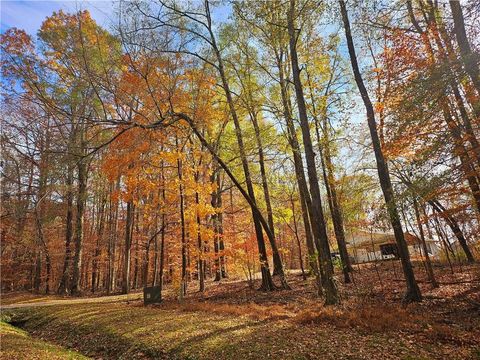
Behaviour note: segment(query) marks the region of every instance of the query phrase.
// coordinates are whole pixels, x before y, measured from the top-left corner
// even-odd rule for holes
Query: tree
[[[381,147],[376,124],[374,110],[362,77],[359,68],[354,45],[351,33],[351,29],[345,2],[339,1],[345,32],[353,73],[367,113],[367,119],[375,155],[380,183],[385,200],[391,224],[393,228],[407,287],[407,291],[404,299],[406,302],[417,301],[421,301],[422,297],[416,281],[409,255],[407,244],[405,240],[403,231],[395,201],[393,190],[387,165]]]
[[[301,79],[296,48],[296,42],[297,36],[294,23],[295,11],[295,1],[291,0],[288,16],[288,24],[290,51],[290,55],[292,67],[292,72],[299,114],[306,159],[308,175],[312,200],[312,206],[310,219],[315,239],[320,255],[320,269],[322,281],[325,292],[326,304],[330,305],[338,303],[338,296],[336,287],[333,280],[333,268],[322,206],[315,161],[315,154],[313,149]]]

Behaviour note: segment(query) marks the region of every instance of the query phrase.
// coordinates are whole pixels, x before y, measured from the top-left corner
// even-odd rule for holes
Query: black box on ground
[[[161,296],[161,291],[160,286],[155,286],[151,287],[145,287],[143,291],[144,297],[144,303],[145,305],[150,304],[159,303],[162,301]]]

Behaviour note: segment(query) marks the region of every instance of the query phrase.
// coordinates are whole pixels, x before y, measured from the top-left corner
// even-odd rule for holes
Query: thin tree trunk
[[[119,204],[118,200],[113,201],[112,197],[113,187],[113,183],[110,192],[110,205],[109,234],[108,257],[108,276],[107,293],[109,294],[116,290],[116,251],[118,220],[118,210]],[[116,184],[116,190],[119,191],[120,187],[120,178],[118,178]]]
[[[74,170],[72,165],[69,162],[67,165],[67,173],[65,185],[66,185],[66,222],[65,245],[65,255],[62,273],[61,278],[57,292],[58,294],[62,295],[66,294],[67,290],[69,287],[70,271],[71,253],[71,243],[73,235],[73,188],[73,172]]]
[[[75,230],[75,250],[73,262],[73,274],[71,288],[71,295],[78,295],[81,290],[81,274],[82,264],[83,242],[83,232],[84,216],[87,193],[87,164],[85,158],[79,159],[77,164],[78,176],[77,208]],[[83,133],[80,140],[83,154],[85,147],[83,143]]]
[[[267,218],[269,226],[273,236],[272,238],[269,238],[271,247],[272,248],[273,262],[274,267],[273,271],[273,275],[278,275],[285,278],[282,261],[280,255],[275,238],[273,215],[268,184],[268,180],[266,175],[265,162],[265,158],[258,120],[256,114],[253,112],[256,110],[250,110],[250,117],[254,128],[255,136],[259,154],[259,160],[260,170],[265,201],[267,214]]]
[[[157,286],[158,280],[158,270],[159,272],[158,265],[159,256],[158,241],[158,235],[156,235],[154,239],[154,258],[153,265],[154,263],[153,272],[152,286]],[[159,227],[158,226],[158,211],[160,211],[160,209],[158,209],[156,214],[155,217],[155,228]],[[147,279],[145,279],[145,287],[148,284]]]
[[[246,98],[245,102],[248,113],[253,126],[258,151],[260,172],[266,208],[268,224],[273,237],[268,237],[272,249],[273,263],[274,267],[273,271],[273,275],[278,275],[282,278],[282,283],[286,283],[285,275],[283,270],[283,266],[275,237],[275,232],[272,207],[271,204],[270,194],[266,172],[265,161],[265,156],[258,118],[258,106],[252,96],[251,86],[245,86],[240,75],[238,75],[244,93]],[[247,75],[251,81],[249,69],[247,69]],[[249,60],[249,56],[247,53],[247,63]]]
[[[45,239],[43,231],[43,224],[42,220],[43,216],[43,210],[39,210],[38,207],[42,207],[41,203],[37,203],[35,211],[35,221],[36,225],[38,250],[37,251],[37,260],[35,268],[35,292],[39,293],[41,282],[41,269],[42,251],[45,255],[46,276],[45,281],[45,293],[48,294],[50,290],[49,286],[51,273],[51,262],[49,253],[48,248],[46,245]]]
[[[298,62],[298,57],[296,48],[297,36],[294,24],[295,0],[290,0],[290,9],[288,15],[288,27],[290,51],[293,78],[299,114],[307,166],[307,171],[309,180],[312,203],[312,213],[310,218],[314,236],[320,255],[320,269],[323,287],[325,291],[325,303],[328,305],[337,304],[339,300],[337,289],[333,277],[333,268],[324,216],[322,206],[314,153],[313,148],[302,85],[300,77],[300,70]]]
[[[101,202],[99,206],[98,215],[98,219],[97,238],[95,250],[94,255],[92,262],[92,275],[91,292],[94,293],[98,282],[99,276],[99,267],[98,263],[101,252],[101,244],[103,236],[104,231],[105,217],[105,213],[106,199],[105,195],[101,194],[100,197]]]
[[[262,226],[263,225],[268,236],[273,239],[273,235],[267,223],[263,224],[260,220],[261,214],[256,204],[255,195],[249,167],[244,145],[243,135],[228,82],[224,67],[223,60],[217,45],[215,37],[212,29],[210,9],[208,1],[205,1],[205,8],[207,17],[208,29],[210,36],[211,44],[217,60],[219,73],[231,115],[234,123],[236,136],[240,154],[248,195],[251,201],[251,208],[257,241],[262,277],[262,284],[260,289],[264,291],[270,291],[275,289],[275,288],[269,268],[267,255]]]
[[[306,274],[304,269],[302,249],[300,239],[298,233],[298,229],[296,217],[295,205],[294,200],[292,195],[290,196],[292,211],[293,222],[294,228],[294,233],[298,248],[299,256],[299,262],[302,274],[303,281],[304,280],[306,280]]]
[[[130,273],[131,251],[132,240],[133,228],[134,206],[132,199],[127,202],[126,216],[125,237],[124,262],[122,292],[124,294],[128,294],[130,291]]]
[[[431,283],[433,288],[437,288],[439,286],[434,274],[433,269],[429,255],[422,224],[421,222],[419,210],[418,203],[415,198],[413,202],[416,220],[420,235],[421,242],[423,250],[425,257],[426,268],[428,277]]]
[[[382,151],[378,135],[373,107],[366,88],[363,81],[358,64],[350,27],[346,6],[344,0],[339,1],[346,36],[351,63],[355,79],[367,112],[367,119],[375,155],[380,183],[385,200],[391,224],[393,228],[406,283],[407,289],[404,300],[407,302],[417,301],[421,301],[422,298],[420,290],[416,281],[408,250],[394,197],[394,195],[387,164]]]
[[[345,283],[350,283],[351,281],[349,274],[352,270],[346,244],[342,213],[340,204],[338,199],[334,175],[334,170],[330,148],[330,143],[329,128],[326,113],[323,114],[323,137],[320,136],[320,126],[316,112],[316,108],[313,96],[313,91],[309,75],[307,70],[307,76],[311,100],[315,123],[315,128],[317,137],[317,141],[322,167],[324,181],[327,194],[328,202],[333,224],[336,239],[342,263],[342,270]]]
[[[466,72],[470,77],[479,96],[480,94],[480,73],[478,65],[478,54],[475,54],[471,49],[466,33],[464,19],[460,1],[456,0],[450,0],[450,6],[454,22],[454,30],[461,55],[461,59]],[[479,102],[477,100],[476,107],[478,112]]]
[[[135,217],[134,225],[136,237],[135,235],[135,248],[134,269],[134,274],[133,279],[134,289],[138,289],[139,264],[139,239],[140,235],[139,216],[139,211],[137,211]]]
[[[432,207],[447,223],[459,242],[466,256],[469,263],[476,262],[474,257],[460,228],[457,221],[452,217],[441,203],[437,200],[429,200],[428,202]]]
[[[211,206],[215,209],[215,213],[211,217],[212,225],[214,233],[214,262],[215,276],[214,281],[219,281],[223,278],[226,278],[225,260],[224,253],[223,230],[222,196],[223,191],[222,186],[220,169],[218,162],[214,161],[214,171],[212,174],[210,179],[212,183],[216,183],[216,188],[211,195]]]
[[[198,254],[197,267],[199,283],[199,292],[204,292],[205,290],[204,262],[203,255],[203,243],[201,235],[201,220],[197,209],[196,219],[197,229],[197,241],[199,256]],[[197,207],[200,205],[199,199],[199,195],[197,191],[195,194],[195,200]],[[198,184],[198,179],[199,175],[197,170],[197,173],[195,177]]]
[[[309,265],[315,276],[316,280],[317,290],[320,296],[322,293],[322,287],[319,269],[318,265],[319,261],[319,255],[316,250],[314,242],[309,214],[311,207],[311,199],[306,181],[302,158],[301,151],[294,124],[291,112],[291,106],[287,89],[287,84],[284,72],[283,53],[276,54],[277,60],[277,66],[279,73],[279,80],[285,121],[287,126],[288,141],[292,149],[294,163],[295,173],[299,190],[301,207],[306,239],[307,248],[309,256]]]
[[[40,241],[38,237],[38,228],[37,230],[37,235],[35,253],[34,277],[34,282],[33,280],[34,288],[34,292],[38,294],[40,291],[41,282],[42,262],[42,254]]]
[[[228,176],[250,206],[255,216],[254,218],[259,221],[259,222],[265,231],[268,237],[272,237],[267,221],[264,219],[255,202],[249,195],[249,193],[245,190],[226,164],[219,156],[216,152],[214,148],[208,142],[197,128],[195,123],[192,118],[187,115],[183,113],[175,113],[174,116],[179,119],[182,119],[188,122],[192,130],[197,137],[218,163]],[[272,279],[271,275],[268,277],[263,276],[262,279]],[[264,264],[263,267],[268,269],[268,264]],[[266,291],[263,287],[263,280],[261,289]],[[270,289],[274,291],[274,287]],[[222,246],[222,241],[219,245]],[[266,251],[265,247],[262,248]],[[264,241],[262,245],[265,245]],[[258,244],[258,237],[257,242]],[[273,287],[273,281],[272,284]]]
[[[467,134],[466,138],[470,142],[478,163],[480,164],[480,146],[472,128],[467,112],[463,104],[463,100],[460,94],[454,72],[451,70],[450,57],[439,35],[438,31],[433,31],[433,40],[437,46],[439,59],[437,62],[435,53],[427,33],[421,28],[415,18],[412,8],[411,3],[407,2],[408,7],[411,20],[417,30],[424,37],[422,37],[426,51],[432,61],[448,65],[446,68],[450,78],[450,82],[465,128]],[[459,157],[461,164],[461,168],[468,183],[472,193],[478,213],[480,213],[480,189],[477,177],[468,152],[466,148],[461,129],[456,123],[452,115],[453,109],[447,96],[441,99],[441,107],[446,124],[453,138],[455,155]],[[436,26],[444,34],[443,25],[438,23],[432,8],[430,15],[427,19],[427,24]],[[448,49],[453,52],[452,46],[447,38],[445,38],[445,44]],[[475,114],[478,116],[479,112],[475,110]],[[474,111],[476,107],[474,104]]]
[[[216,183],[217,181],[217,196],[216,201],[217,207],[221,210],[217,214],[217,230],[218,242],[220,257],[220,278],[228,278],[227,273],[225,252],[223,223],[222,196],[223,191],[222,188],[222,184],[220,176],[220,173],[218,173]]]
[[[462,120],[464,124],[464,130],[466,134],[465,138],[470,143],[477,162],[477,166],[480,166],[480,146],[464,104],[464,100],[460,94],[459,85],[459,81],[454,71],[454,64],[451,63],[452,56],[456,56],[449,36],[442,21],[438,21],[436,16],[430,16],[428,23],[433,23],[438,31],[432,31],[433,36],[440,58],[439,63],[447,66],[445,67],[448,76],[450,85]],[[468,96],[470,91],[470,87],[466,86],[467,95],[467,99],[470,100],[472,106],[476,117],[480,117],[480,110],[477,96]],[[426,48],[433,60],[436,57],[432,47],[429,43]],[[429,42],[428,37],[424,37],[424,41]],[[444,103],[448,103],[448,99],[444,99]],[[478,75],[478,66],[477,68],[477,77]]]
[[[466,149],[462,138],[461,131],[452,116],[447,104],[444,101],[442,108],[444,119],[453,138],[455,155],[457,155],[460,161],[460,166],[471,191],[475,206],[478,212],[480,213],[480,186],[475,175],[475,171],[471,163],[470,158]]]
[[[180,288],[181,297],[185,296],[187,291],[187,251],[186,236],[185,221],[184,198],[182,170],[182,162],[179,157],[177,160],[177,167],[179,183],[180,210],[181,230],[181,255],[182,259],[181,280],[181,290]],[[179,150],[178,137],[176,139],[177,152]]]
[[[165,238],[166,220],[165,211],[164,207],[161,211],[161,231],[160,254],[160,261],[159,268],[158,281],[158,285],[160,289],[160,299],[162,299],[163,284],[165,255],[164,253],[165,243]],[[160,165],[161,167],[161,176],[160,174],[162,185],[161,196],[164,206],[166,205],[166,192],[165,169],[165,164],[163,158]],[[156,285],[157,281],[153,284]],[[162,152],[163,150],[163,144],[162,146]]]
[[[143,266],[142,277],[141,275],[142,282],[142,286],[144,287],[148,286],[148,277],[150,262],[150,251],[151,243],[156,241],[157,234],[155,234],[146,244],[146,248],[144,256]]]
[[[213,190],[211,194],[211,205],[215,212],[211,217],[211,220],[214,233],[213,239],[214,245],[214,260],[215,276],[214,281],[220,281],[222,277],[220,261],[219,248],[220,235],[219,232],[219,214],[216,212],[219,211],[218,199],[219,193],[221,190],[219,185],[217,189]],[[211,183],[215,182],[218,184],[217,180],[220,176],[218,166],[215,166],[215,169],[210,178]]]
[[[166,225],[165,218],[165,214],[162,214],[162,225],[160,248],[160,255],[159,274],[158,285],[160,289],[160,299],[162,299],[163,283],[164,271],[165,255],[164,251],[165,245],[165,231]]]

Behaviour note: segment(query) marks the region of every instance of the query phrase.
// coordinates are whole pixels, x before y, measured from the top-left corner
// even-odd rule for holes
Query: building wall
[[[351,248],[353,247],[348,248],[349,253],[355,263],[362,263],[374,261],[388,260],[394,257],[393,255],[383,255],[378,245],[374,244],[375,251],[369,251],[363,248],[357,249]],[[408,245],[408,249],[411,257],[414,258],[419,258],[423,257],[423,250],[420,244]],[[437,256],[439,248],[435,243],[430,242],[426,244],[429,249],[429,253],[430,257],[434,258]]]

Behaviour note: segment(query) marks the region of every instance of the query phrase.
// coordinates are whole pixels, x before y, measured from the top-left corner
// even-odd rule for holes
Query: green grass
[[[81,304],[9,310],[12,321],[21,322],[23,327],[34,336],[43,338],[67,348],[76,349],[87,356],[105,359],[260,359],[264,358],[283,359],[310,359],[314,358],[329,359],[440,359],[448,355],[452,359],[476,358],[470,351],[449,343],[437,344],[431,347],[419,341],[409,341],[393,333],[366,334],[354,328],[336,328],[331,324],[302,325],[290,319],[268,320],[253,319],[246,316],[222,315],[201,311],[184,311],[170,308],[154,307],[144,307],[137,303],[128,305],[124,303]],[[11,345],[7,344],[11,354],[13,350]]]
[[[68,350],[56,345],[50,344],[41,340],[31,338],[28,333],[2,321],[0,323],[0,340],[1,338],[0,355],[0,359],[19,360],[24,360],[63,359],[88,359],[88,358],[76,352]]]

